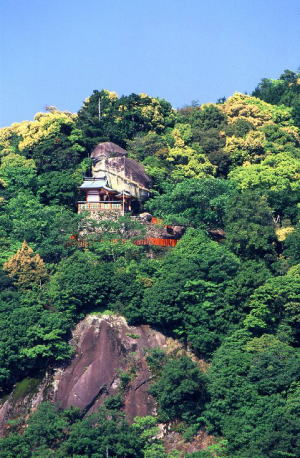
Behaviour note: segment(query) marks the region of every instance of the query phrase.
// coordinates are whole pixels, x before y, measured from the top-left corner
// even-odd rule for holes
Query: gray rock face
[[[91,156],[93,163],[92,173],[95,178],[106,176],[108,183],[111,188],[120,192],[126,191],[139,200],[143,201],[150,196],[150,189],[152,186],[152,180],[146,173],[143,165],[133,159],[127,157],[128,155],[127,151],[112,142],[105,142],[103,143],[99,143],[92,152]]]
[[[156,408],[155,402],[148,392],[152,377],[146,361],[146,355],[147,349],[156,348],[164,348],[169,352],[182,350],[178,342],[167,338],[162,334],[153,330],[148,326],[129,327],[123,317],[89,315],[77,325],[73,333],[72,344],[75,350],[74,358],[64,367],[57,368],[45,375],[43,380],[26,379],[26,383],[22,382],[0,406],[0,436],[7,434],[10,429],[8,421],[22,417],[26,420],[42,401],[52,401],[62,408],[67,408],[71,406],[79,407],[86,414],[94,412],[108,396],[117,392],[122,384],[122,374],[130,374],[129,383],[123,388],[124,410],[127,419],[131,422],[135,416],[142,416],[155,414]],[[175,450],[180,450],[181,456],[201,450],[214,443],[214,438],[201,430],[192,441],[186,442],[178,432],[169,430],[168,425],[160,424],[161,435],[167,452]],[[23,385],[23,393],[20,397],[20,385]],[[199,366],[202,362],[198,360]]]
[[[89,413],[98,408],[106,397],[116,392],[120,385],[120,372],[130,372],[132,378],[125,390],[125,410],[126,416],[130,420],[137,415],[145,415],[153,413],[155,408],[153,399],[147,393],[151,376],[145,359],[145,350],[150,348],[166,346],[166,337],[147,326],[129,327],[124,318],[112,316],[99,317],[91,315],[81,322],[74,331],[74,343],[76,341],[77,353],[72,362],[65,370],[56,372],[54,376],[54,390],[53,401],[63,408],[74,406],[84,409]]]
[[[155,413],[155,402],[148,392],[151,375],[146,360],[146,353],[147,349],[158,347],[162,348],[167,347],[167,338],[160,333],[153,330],[148,326],[129,327],[123,317],[105,315],[101,316],[89,315],[75,327],[72,342],[75,348],[75,355],[66,367],[54,369],[53,373],[47,375],[33,391],[22,398],[16,401],[13,392],[0,408],[0,433],[5,431],[7,420],[30,414],[43,401],[50,400],[62,408],[74,406],[84,410],[88,414],[97,409],[109,395],[116,393],[122,382],[122,373],[130,374],[130,380],[124,389],[124,410],[127,418],[130,422],[136,416],[150,415]]]

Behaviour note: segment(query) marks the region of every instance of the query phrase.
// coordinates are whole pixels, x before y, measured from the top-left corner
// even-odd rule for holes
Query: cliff
[[[39,379],[28,378],[17,384],[11,394],[5,399],[0,400],[0,437],[10,432],[10,421],[15,420],[19,430],[26,427],[26,422],[30,414],[44,401],[50,401],[62,408],[78,407],[87,415],[97,410],[108,396],[121,392],[124,400],[124,412],[128,421],[131,422],[135,416],[156,415],[156,405],[155,401],[148,391],[153,376],[150,371],[146,361],[147,351],[152,348],[162,348],[169,352],[183,350],[177,342],[171,339],[145,325],[135,327],[129,326],[123,317],[107,315],[92,315],[88,316],[76,326],[71,342],[75,352],[71,361],[63,367],[54,368]],[[166,451],[178,450],[182,458],[188,453],[203,449],[215,441],[203,430],[189,442],[185,441],[181,434],[162,424],[160,428]],[[203,362],[197,361],[202,366]]]
[[[89,315],[77,325],[73,333],[72,343],[75,351],[73,359],[63,367],[55,368],[40,380],[32,379],[26,379],[16,386],[14,390],[7,399],[3,400],[0,409],[0,435],[7,429],[7,421],[28,415],[43,401],[49,400],[56,403],[59,407],[66,408],[72,406],[78,407],[88,414],[98,408],[108,396],[114,394],[122,387],[124,394],[124,411],[129,422],[136,416],[150,415],[155,413],[155,401],[148,393],[149,384],[151,376],[146,360],[147,349],[158,347],[162,348],[167,347],[167,337],[147,326],[129,327],[123,317],[104,315]],[[125,387],[124,379],[128,380]]]

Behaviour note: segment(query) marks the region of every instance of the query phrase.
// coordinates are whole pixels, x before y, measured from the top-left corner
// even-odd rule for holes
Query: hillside
[[[258,458],[300,455],[299,381],[300,210],[300,74],[287,70],[276,80],[263,79],[251,95],[237,93],[215,104],[191,105],[175,110],[167,101],[144,94],[121,96],[107,90],[95,91],[85,100],[77,115],[51,107],[31,120],[13,124],[0,130],[0,407],[4,413],[4,436],[0,441],[2,457],[106,456],[160,458],[182,456],[198,458],[203,457]],[[96,221],[77,211],[77,202],[83,199],[80,189],[84,176],[91,176],[94,165],[89,155],[101,142],[113,142],[128,153],[127,161],[138,162],[153,184],[150,198],[137,207],[139,212],[147,212],[159,219],[164,231],[173,226],[182,226],[181,238],[174,248],[136,245],[135,241],[143,238],[144,228],[128,213],[117,220],[105,217]],[[75,370],[78,353],[71,337],[94,314],[99,318],[107,309],[112,320],[119,320],[126,331],[118,341],[109,327],[105,341],[93,339],[82,350],[79,376]],[[25,399],[31,389],[34,394],[52,372],[70,374],[67,390],[74,402],[68,402],[65,390],[60,399],[47,394],[34,404]],[[134,388],[136,376],[121,350],[111,374],[108,358],[125,345],[129,348],[136,365],[148,373],[141,399]],[[77,376],[81,379],[80,397],[90,399],[85,403],[76,402],[71,387]],[[93,390],[85,389],[92,360],[98,375],[92,378]],[[115,390],[100,391],[115,378],[119,380]],[[169,352],[165,344],[169,338],[181,350]],[[10,404],[17,391],[19,401],[16,411]],[[116,199],[126,197],[102,185]],[[109,382],[97,377],[109,371]],[[94,399],[103,396],[103,400],[91,409]],[[157,435],[163,424],[167,435]],[[77,243],[79,233],[83,243]]]

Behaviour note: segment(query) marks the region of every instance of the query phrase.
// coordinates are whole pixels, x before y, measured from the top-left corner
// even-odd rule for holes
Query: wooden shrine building
[[[127,151],[112,142],[105,142],[97,145],[91,154],[92,164],[92,177],[85,177],[83,182],[79,188],[82,200],[78,201],[78,213],[88,212],[91,219],[116,219],[120,216],[130,212],[133,214],[133,218],[139,218],[138,221],[144,225],[146,230],[146,236],[133,242],[137,245],[155,245],[163,247],[174,247],[181,236],[183,232],[182,228],[175,226],[166,226],[160,221],[148,214],[140,214],[140,204],[146,200],[150,195],[152,183],[151,179],[146,173],[143,165],[133,159],[128,157]],[[84,239],[84,234],[80,234],[81,239],[74,236],[76,243],[82,243],[82,246],[87,246],[88,242]]]
[[[109,187],[107,179],[105,176],[101,178],[86,177],[79,189],[85,192],[85,201],[78,201],[78,214],[84,211],[88,211],[91,213],[106,212],[104,211],[115,212],[123,215],[127,212],[131,211],[131,206],[132,196],[128,191],[124,190],[120,192]]]
[[[83,182],[79,189],[84,192],[85,200],[78,201],[78,212],[88,211],[93,216],[100,212],[112,212],[118,214],[124,214],[134,209],[138,214],[139,204],[150,196],[150,189],[152,184],[151,179],[146,173],[143,165],[128,157],[127,151],[112,142],[105,142],[97,145],[91,153],[91,158],[93,163],[92,170],[92,177],[85,177]]]

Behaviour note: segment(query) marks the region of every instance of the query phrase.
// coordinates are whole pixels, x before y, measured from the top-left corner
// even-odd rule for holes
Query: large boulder
[[[162,334],[145,325],[135,327],[129,326],[123,317],[108,315],[95,315],[91,314],[79,323],[74,330],[71,342],[75,351],[73,359],[63,367],[55,368],[47,373],[42,380],[26,379],[19,384],[6,400],[0,401],[0,435],[7,429],[7,421],[13,419],[30,414],[42,401],[52,401],[62,408],[79,407],[87,414],[96,410],[107,397],[117,392],[122,387],[124,402],[124,409],[126,417],[130,422],[136,416],[150,415],[155,413],[155,402],[148,392],[151,375],[146,359],[146,353],[148,349],[158,347],[167,349],[168,339]],[[125,373],[130,374],[130,380],[126,386],[122,386],[122,377]]]
[[[54,377],[54,387],[53,400],[62,408],[73,406],[83,409],[87,412],[92,412],[100,406],[106,397],[116,392],[120,387],[123,373],[131,373],[131,379],[125,389],[124,395],[125,401],[125,411],[127,418],[131,420],[138,415],[148,415],[154,413],[155,405],[153,399],[149,396],[148,391],[151,374],[147,365],[145,354],[147,349],[157,347],[164,347],[168,344],[166,337],[147,326],[129,327],[123,317],[109,316],[100,316],[90,315],[76,327],[73,342],[78,350],[70,365],[63,370],[57,371]]]
[[[133,159],[127,157],[128,155],[127,151],[112,142],[106,142],[102,143],[99,143],[92,152],[91,156],[93,163],[92,173],[95,178],[106,176],[109,187],[120,192],[126,191],[139,200],[143,201],[150,196],[150,189],[152,185],[152,180],[146,173],[143,165]]]

